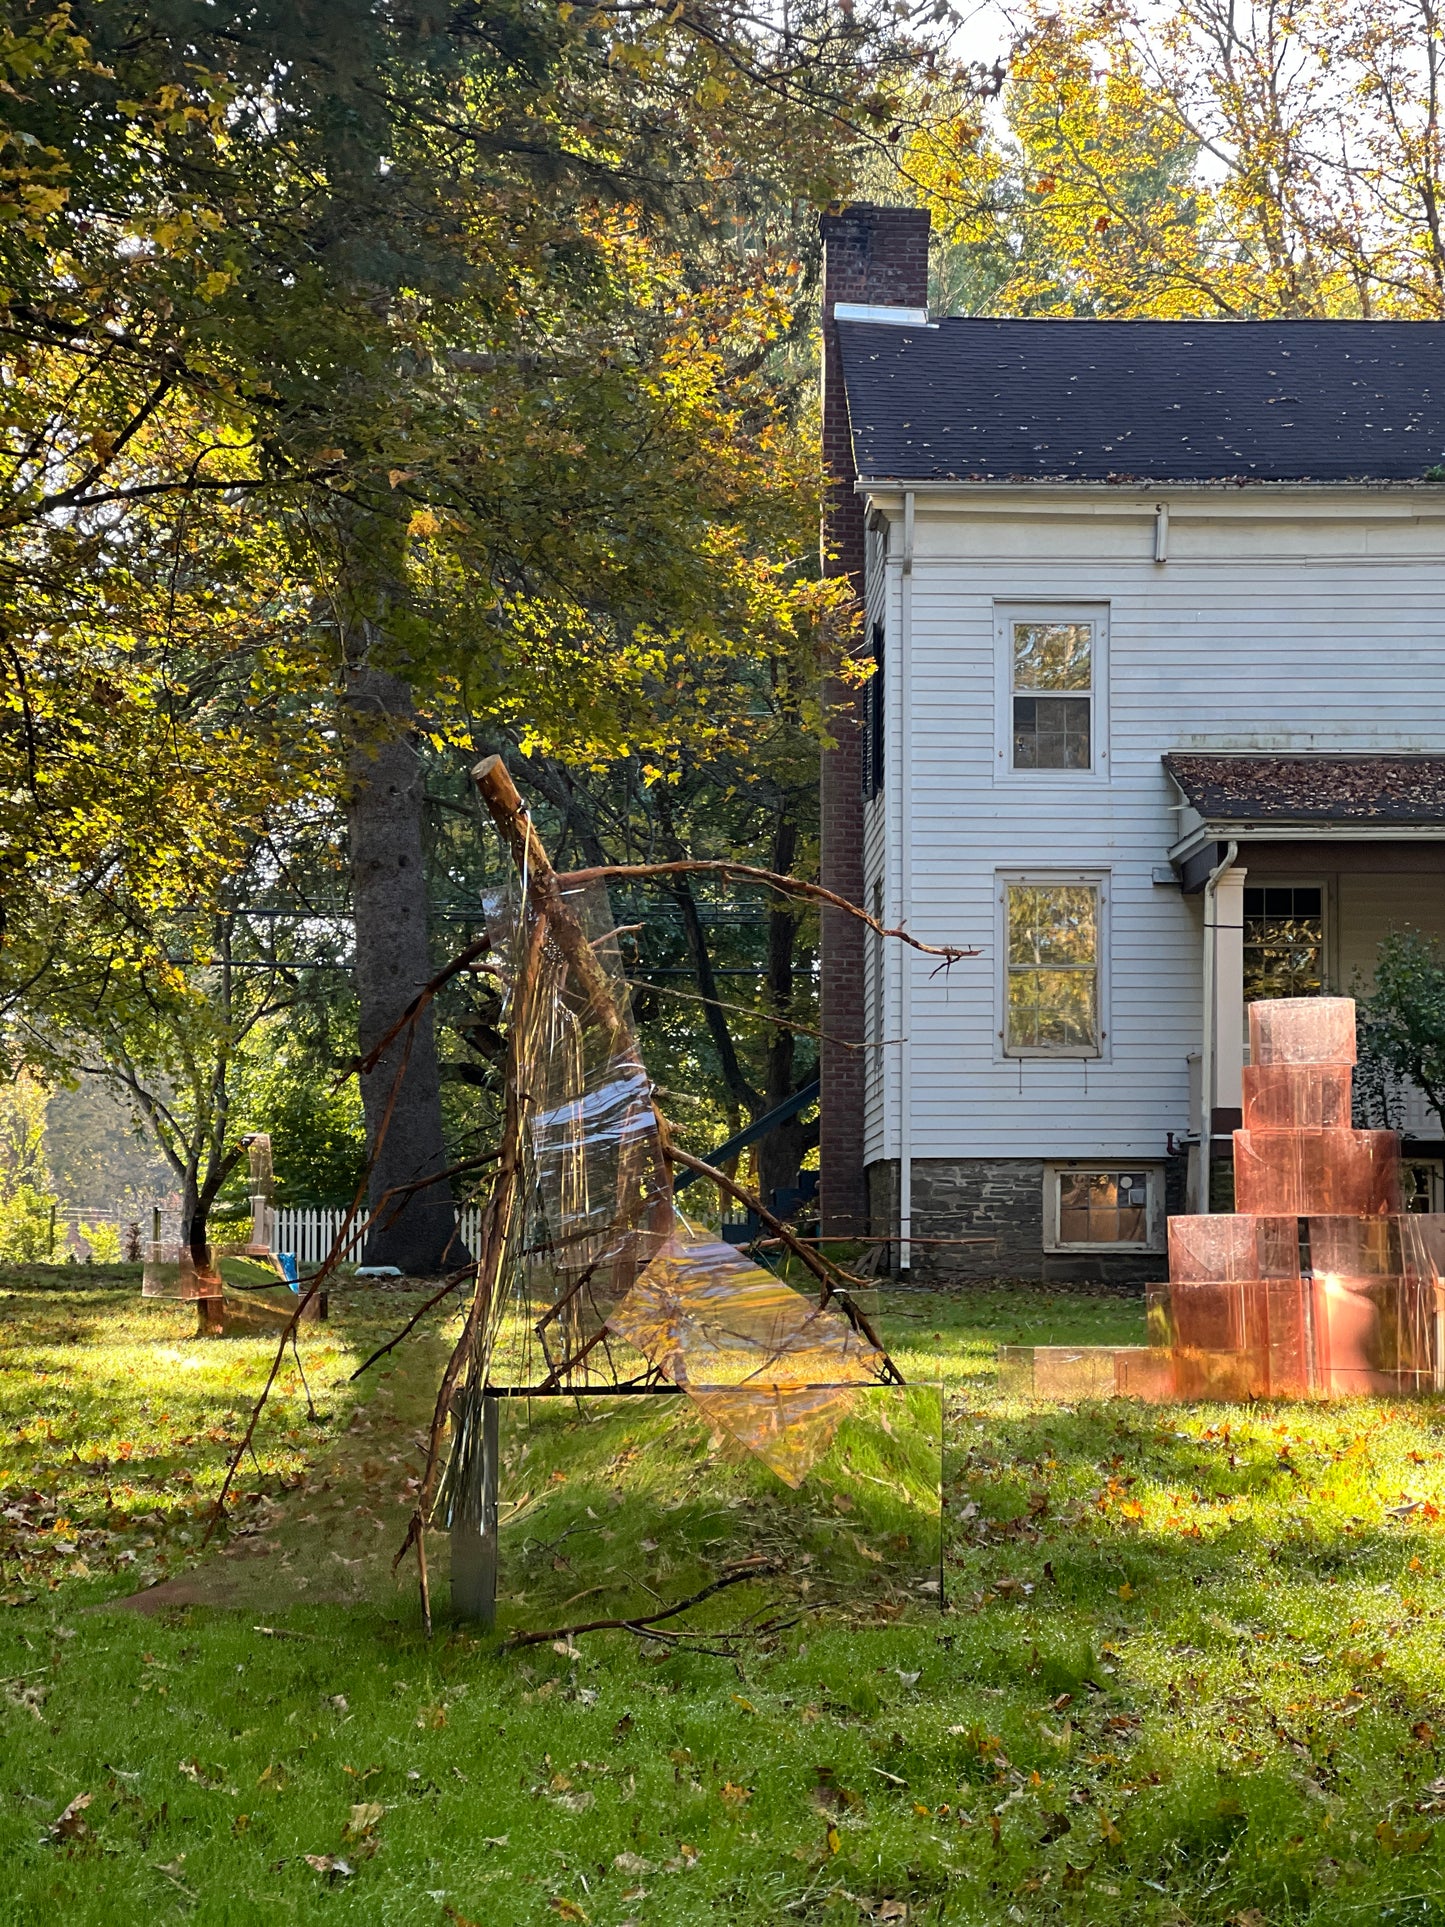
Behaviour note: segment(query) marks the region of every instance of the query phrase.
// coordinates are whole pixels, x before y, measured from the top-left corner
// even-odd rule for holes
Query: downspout
[[[915,495],[911,490],[904,493],[903,544],[900,585],[899,672],[900,677],[899,806],[900,829],[899,926],[907,930],[911,913],[912,863],[911,824],[912,780],[912,582],[915,522]],[[900,945],[899,1170],[899,1272],[906,1275],[911,1269],[912,1197],[911,1145],[912,1135],[911,1102],[911,950]]]
[[[1216,901],[1218,883],[1235,862],[1238,854],[1238,841],[1230,841],[1221,860],[1209,874],[1203,891],[1203,927],[1205,939],[1203,957],[1203,1025],[1201,1043],[1200,1197],[1197,1201],[1202,1215],[1211,1212],[1211,1181],[1212,1123],[1216,1051],[1215,994],[1217,940]]]

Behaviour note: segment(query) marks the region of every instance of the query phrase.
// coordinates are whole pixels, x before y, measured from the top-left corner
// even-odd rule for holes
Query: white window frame
[[[1100,784],[1109,780],[1108,692],[1109,686],[1109,604],[1096,602],[994,602],[996,680],[996,747],[994,781],[1036,788]],[[1015,769],[1013,762],[1013,625],[1020,622],[1091,623],[1094,630],[1092,661],[1090,767],[1086,770]]]
[[[1031,868],[1002,870],[995,873],[996,941],[997,966],[996,975],[996,1059],[1012,1063],[1031,1062],[1040,1064],[1107,1061],[1111,1055],[1109,1015],[1110,1004],[1109,943],[1111,874],[1107,869],[1061,870]],[[1047,887],[1067,885],[1092,887],[1098,896],[1098,952],[1096,961],[1098,1036],[1095,1048],[1055,1049],[1027,1046],[1015,1047],[1008,1044],[1008,987],[1009,965],[1008,891],[1011,886]]]
[[[1045,1164],[1043,1205],[1044,1247],[1047,1252],[1078,1254],[1135,1254],[1149,1256],[1164,1254],[1167,1247],[1165,1199],[1165,1175],[1163,1165],[1153,1161],[1122,1158],[1053,1161]],[[1142,1242],[1109,1242],[1065,1241],[1060,1236],[1060,1179],[1065,1176],[1123,1173],[1140,1172],[1147,1179],[1146,1234]]]

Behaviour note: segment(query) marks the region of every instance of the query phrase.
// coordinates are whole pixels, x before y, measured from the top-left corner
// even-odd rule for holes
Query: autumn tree
[[[25,782],[32,734],[27,708],[49,631],[28,616],[31,586],[103,580],[106,545],[138,523],[152,531],[147,593],[165,586],[159,561],[209,502],[213,520],[242,515],[302,594],[280,598],[305,690],[330,689],[342,728],[322,752],[344,758],[363,1049],[387,1030],[429,970],[416,743],[479,713],[547,751],[594,763],[659,741],[656,691],[694,688],[666,720],[709,740],[736,660],[760,661],[826,621],[837,597],[793,568],[816,478],[758,373],[796,286],[795,211],[843,189],[858,145],[887,142],[936,52],[894,8],[817,1],[773,20],[728,3],[577,9],[529,0],[408,15],[349,0],[238,10],[184,3],[169,9],[77,4],[11,8],[4,43],[8,223],[0,231],[10,497],[5,565],[13,588],[8,743]],[[213,769],[218,738],[198,735],[183,759],[212,815],[173,808],[148,747],[176,734],[141,612],[121,609],[104,635],[71,621],[76,677],[94,692],[96,755],[145,773],[134,814],[188,832],[157,839],[143,888],[205,890],[213,842],[223,871],[229,815]],[[424,1022],[363,1083],[372,1147],[392,1110],[377,1186],[434,1175],[443,1165],[433,1045]],[[54,865],[73,893],[115,876],[116,823],[85,793]],[[442,1186],[395,1229],[386,1255],[425,1269],[451,1234]],[[242,813],[255,828],[290,773],[263,760]],[[200,558],[170,580],[202,604],[210,567]],[[16,992],[31,981],[17,951]]]
[[[949,240],[946,280],[952,301],[972,312],[1209,318],[1340,316],[1438,318],[1445,310],[1445,263],[1440,228],[1442,22],[1433,7],[1418,0],[1306,0],[1303,6],[1276,0],[1189,0],[1168,8],[1142,0],[1109,0],[1104,6],[1026,7],[997,106],[941,118],[914,141],[909,165]]]

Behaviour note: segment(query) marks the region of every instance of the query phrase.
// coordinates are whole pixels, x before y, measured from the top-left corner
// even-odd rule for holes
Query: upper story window
[[[1091,622],[1013,621],[1012,626],[1012,692],[1013,768],[1087,770],[1092,767],[1092,714],[1094,626]]]
[[[1106,689],[1107,610],[1101,606],[996,604],[995,609],[998,646],[1000,715],[998,769],[1027,778],[1043,774],[1058,777],[1103,776],[1107,766],[1105,699]]]
[[[1101,885],[1097,882],[1018,879],[1004,883],[1006,951],[1005,1048],[1009,1055],[1097,1056],[1100,1048]]]
[[[1323,994],[1325,979],[1324,891],[1320,885],[1246,885],[1243,894],[1244,1001]]]

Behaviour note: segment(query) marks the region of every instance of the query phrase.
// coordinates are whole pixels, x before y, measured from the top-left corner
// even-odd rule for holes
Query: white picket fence
[[[347,1214],[345,1207],[325,1208],[283,1208],[277,1210],[273,1247],[276,1251],[294,1253],[301,1272],[313,1268],[329,1255],[342,1230]],[[460,1237],[472,1254],[476,1252],[480,1235],[481,1210],[480,1206],[468,1206],[460,1212]],[[350,1262],[360,1262],[367,1213],[364,1209],[358,1212],[342,1257]]]

